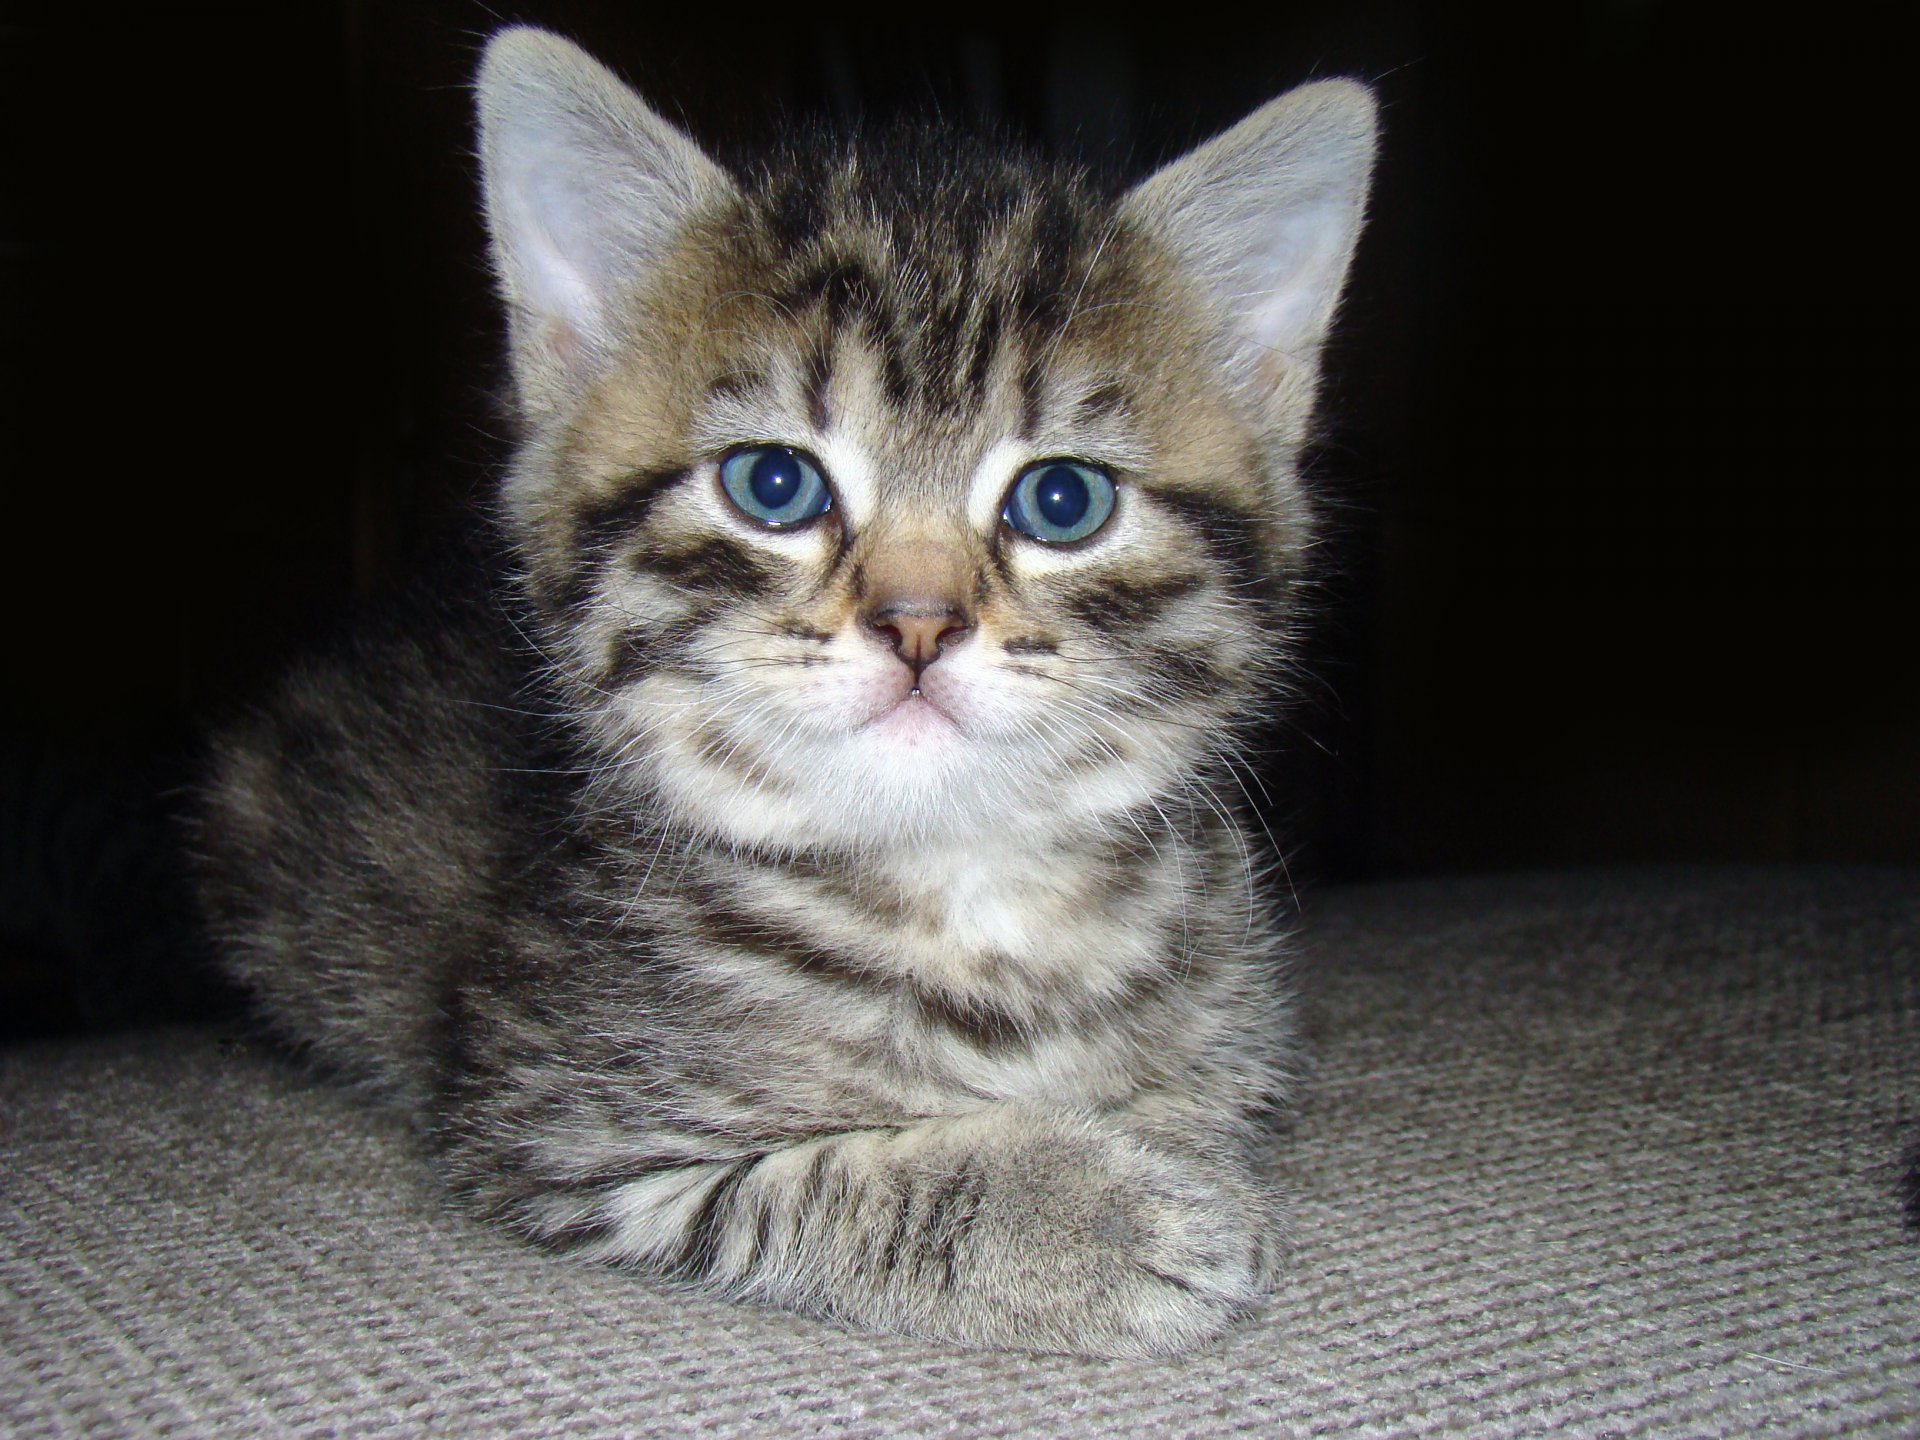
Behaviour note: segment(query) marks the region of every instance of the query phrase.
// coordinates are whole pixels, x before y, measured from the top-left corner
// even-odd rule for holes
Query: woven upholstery
[[[1781,869],[1459,879],[1333,890],[1311,899],[1295,979],[1311,1052],[1298,1115],[1275,1151],[1296,1198],[1294,1262],[1271,1310],[1208,1352],[1169,1363],[1129,1363],[963,1352],[668,1294],[635,1278],[536,1255],[447,1209],[421,1146],[401,1127],[248,1041],[197,1029],[15,1048],[0,1063],[0,1422],[17,1435],[240,1434],[1043,1436],[1248,1434],[1920,1435],[1920,1242],[1899,1227],[1895,1160],[1920,1130],[1920,872]]]

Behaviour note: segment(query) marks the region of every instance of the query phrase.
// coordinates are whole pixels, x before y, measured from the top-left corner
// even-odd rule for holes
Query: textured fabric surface
[[[1897,1159],[1920,1130],[1920,873],[1782,870],[1512,877],[1332,890],[1310,901],[1296,977],[1311,1053],[1299,1112],[1275,1152],[1297,1200],[1291,1272],[1268,1312],[1205,1354],[1153,1365],[961,1352],[667,1294],[634,1278],[536,1255],[447,1210],[421,1146],[403,1129],[248,1041],[197,1030],[18,1048],[0,1062],[0,1421],[16,1435],[407,1432],[473,1436],[1565,1434],[1586,1435],[1920,1435],[1920,1243],[1898,1226]]]

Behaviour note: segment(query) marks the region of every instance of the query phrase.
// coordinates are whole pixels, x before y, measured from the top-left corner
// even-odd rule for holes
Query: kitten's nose
[[[954,605],[941,600],[896,600],[876,605],[863,616],[866,625],[889,643],[896,654],[913,669],[916,681],[922,671],[948,648],[963,638],[971,629],[970,619]]]

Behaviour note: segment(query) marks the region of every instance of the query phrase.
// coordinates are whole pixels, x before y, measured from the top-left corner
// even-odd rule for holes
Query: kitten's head
[[[526,433],[503,503],[552,652],[609,764],[605,782],[644,789],[689,822],[748,844],[856,843],[1099,826],[1204,781],[1273,695],[1310,519],[1294,466],[1312,410],[1317,358],[1360,224],[1373,145],[1374,105],[1362,86],[1333,80],[1295,90],[1114,201],[1068,173],[936,131],[783,156],[751,174],[728,175],[596,62],[556,36],[518,28],[493,39],[478,82],[487,207]]]

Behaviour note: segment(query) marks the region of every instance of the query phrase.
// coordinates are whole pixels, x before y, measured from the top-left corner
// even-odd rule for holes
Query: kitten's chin
[[[859,728],[863,733],[884,744],[910,751],[951,744],[961,733],[957,723],[945,709],[919,691],[914,691],[902,699],[882,709]]]

